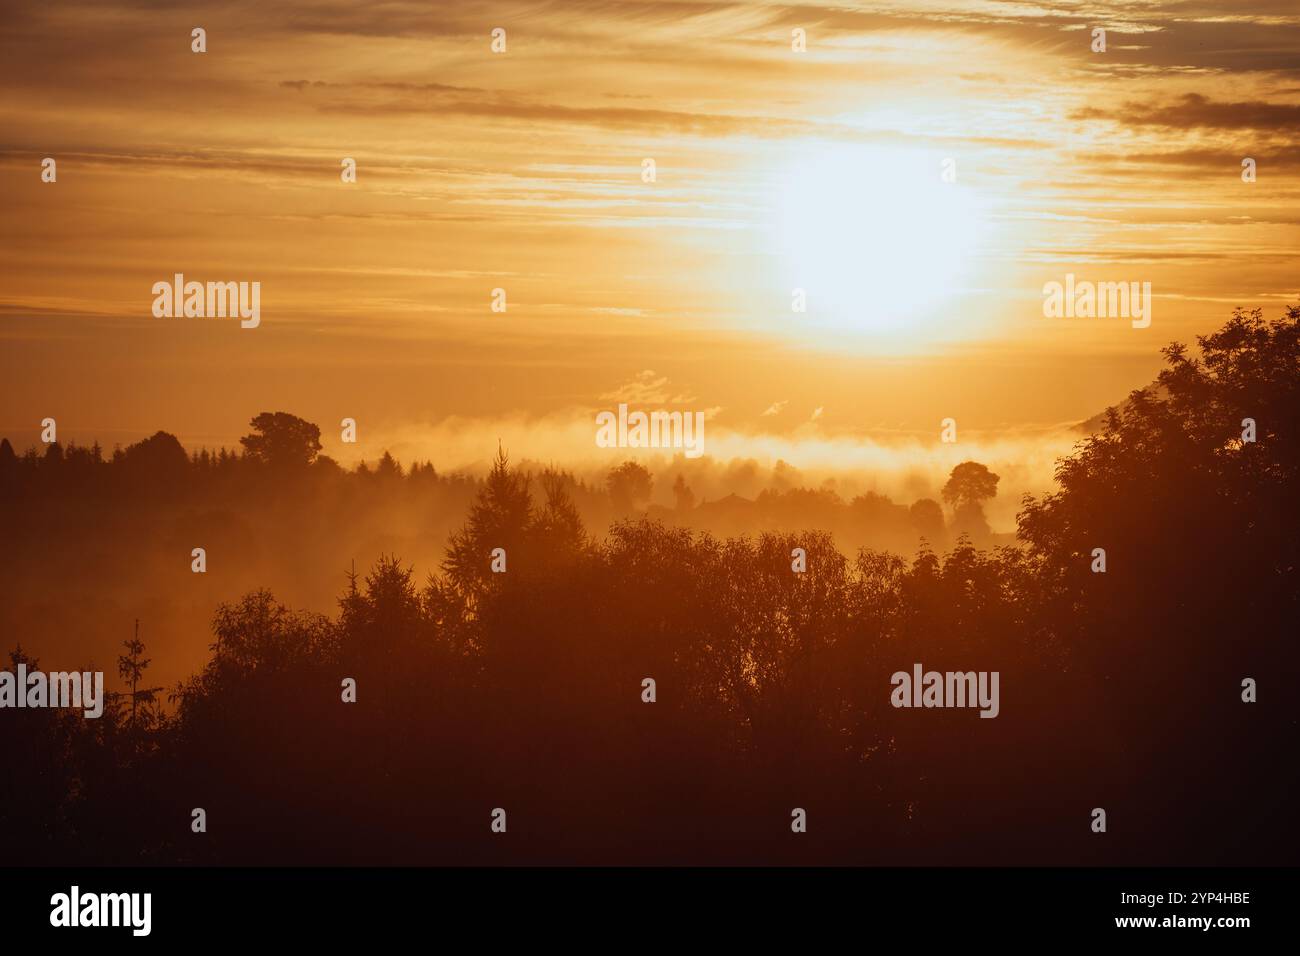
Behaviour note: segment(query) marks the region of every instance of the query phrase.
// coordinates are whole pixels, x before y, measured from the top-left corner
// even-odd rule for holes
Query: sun
[[[977,261],[991,231],[990,211],[975,191],[954,180],[955,161],[946,164],[943,157],[888,148],[823,144],[802,151],[778,177],[771,233],[778,270],[795,297],[802,290],[808,323],[837,332],[895,338],[930,339],[945,307],[953,304],[979,279]]]

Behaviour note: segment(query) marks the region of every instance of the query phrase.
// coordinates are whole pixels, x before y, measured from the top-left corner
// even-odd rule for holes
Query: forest
[[[116,661],[38,660],[21,647],[27,623],[7,614],[7,667],[109,670],[122,681],[99,720],[41,708],[0,712],[0,819],[9,864],[1220,864],[1290,862],[1295,853],[1297,514],[1294,502],[1300,451],[1300,306],[1273,319],[1241,309],[1196,348],[1170,344],[1157,386],[1135,391],[1058,463],[1056,491],[1022,501],[1015,541],[997,545],[979,532],[980,504],[994,493],[997,477],[976,462],[956,468],[943,496],[973,532],[886,500],[807,510],[805,526],[718,536],[646,507],[645,469],[628,462],[594,490],[557,468],[518,469],[503,448],[483,481],[386,459],[350,473],[320,454],[319,428],[283,412],[257,416],[240,452],[189,453],[166,432],[108,456],[97,447],[0,448],[3,604],[11,609],[41,591],[54,626],[89,567],[106,588],[137,577],[216,609],[198,670],[171,686],[151,686],[148,617],[122,640]],[[336,591],[335,604],[305,610],[262,586],[221,594],[232,578],[131,560],[133,542],[95,535],[109,513],[123,513],[186,556],[197,539],[214,555],[246,533],[239,518],[265,513],[285,534],[255,562]],[[890,676],[919,662],[941,671],[998,672],[1001,712],[891,707]],[[377,562],[345,576],[311,558],[351,515],[398,506],[414,518]],[[895,523],[913,550],[844,546],[833,521],[856,507]],[[220,502],[177,525],[176,498]],[[597,537],[583,517],[599,497],[609,529]],[[434,573],[417,578],[412,566],[445,539]],[[792,509],[821,492],[791,489]],[[791,830],[794,809],[806,811],[806,833]],[[1106,832],[1091,827],[1094,808],[1106,810]],[[504,549],[506,571],[493,571],[494,550]]]

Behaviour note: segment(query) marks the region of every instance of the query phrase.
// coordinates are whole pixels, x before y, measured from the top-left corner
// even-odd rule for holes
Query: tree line
[[[132,683],[96,722],[38,709],[0,714],[0,817],[13,863],[801,863],[1232,863],[1294,860],[1296,642],[1300,307],[1272,320],[1242,310],[1191,350],[1171,344],[1156,388],[1137,391],[1057,465],[1058,491],[1022,502],[1016,545],[982,550],[963,538],[947,551],[841,553],[828,528],[724,538],[632,514],[598,540],[586,530],[565,475],[522,473],[500,452],[436,570],[422,580],[395,554],[348,578],[332,615],[291,609],[262,588],[217,608],[206,666],[175,687],[140,698],[145,646],[128,643],[120,667]],[[917,663],[943,670],[999,671],[1002,712],[992,721],[968,711],[891,708],[889,674]],[[270,469],[302,466],[246,443],[244,450]],[[791,833],[791,808],[807,810],[807,833]],[[507,833],[488,830],[494,808],[507,811]],[[1095,807],[1107,809],[1107,833],[1088,827]],[[191,809],[206,810],[207,832],[191,831]],[[1255,702],[1242,699],[1245,678],[1259,684]],[[504,549],[506,572],[492,571],[493,550]],[[806,572],[791,570],[795,548],[806,553]],[[975,470],[969,496],[989,482]]]

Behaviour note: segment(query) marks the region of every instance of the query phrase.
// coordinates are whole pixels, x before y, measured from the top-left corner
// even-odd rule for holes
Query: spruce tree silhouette
[[[139,683],[152,660],[142,657],[146,647],[139,637],[139,619],[135,621],[133,638],[122,643],[127,653],[117,658],[119,676],[130,684],[130,726],[134,731],[139,727],[139,707],[142,703],[147,707],[155,703],[157,695],[164,687],[140,688]]]
[[[532,500],[527,477],[511,472],[505,451],[499,446],[497,455],[487,479],[471,507],[465,525],[451,537],[443,566],[452,584],[472,602],[480,598],[492,582],[491,556],[494,549],[505,549],[508,574],[512,558],[516,568],[522,570],[522,560],[532,516]]]

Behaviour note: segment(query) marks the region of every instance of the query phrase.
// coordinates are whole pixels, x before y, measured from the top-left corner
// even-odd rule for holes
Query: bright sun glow
[[[977,277],[976,256],[989,239],[989,212],[970,189],[958,182],[944,182],[941,158],[886,149],[823,144],[792,162],[775,200],[775,251],[790,289],[805,290],[809,323],[835,331],[873,336],[930,338],[931,323],[942,321],[939,310],[960,296]]]

